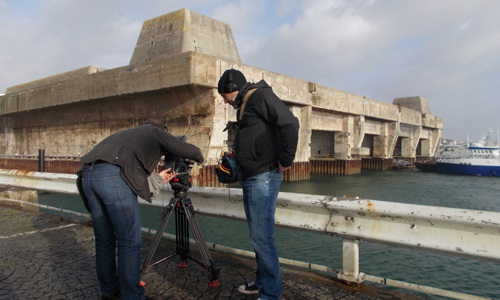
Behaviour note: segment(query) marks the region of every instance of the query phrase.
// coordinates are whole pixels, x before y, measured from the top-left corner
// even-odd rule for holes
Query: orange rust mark
[[[13,174],[14,173],[16,175],[24,176],[28,176],[28,175],[30,176],[34,174],[36,172],[30,171],[18,170],[14,170]]]
[[[374,204],[373,203],[369,201],[368,203],[367,201],[367,210],[369,211],[374,209]]]

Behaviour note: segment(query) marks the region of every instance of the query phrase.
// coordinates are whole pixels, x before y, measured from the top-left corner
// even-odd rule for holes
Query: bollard
[[[45,150],[43,149],[39,149],[38,151],[39,155],[38,160],[38,171],[40,172],[44,172],[45,154]]]

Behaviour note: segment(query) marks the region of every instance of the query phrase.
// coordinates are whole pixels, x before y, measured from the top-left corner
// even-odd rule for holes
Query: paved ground
[[[94,244],[92,228],[80,222],[3,205],[0,208],[0,299],[100,299],[97,280],[94,267]],[[208,287],[208,273],[192,261],[189,268],[183,269],[177,267],[178,256],[165,261],[146,274],[144,279],[147,283],[146,295],[155,299],[254,299],[258,297],[242,295],[237,290],[237,286],[252,279],[255,271],[255,265],[253,259],[212,251],[212,255],[220,269],[219,286],[215,288]],[[398,294],[391,291],[364,285],[356,287],[348,286],[334,279],[315,273],[283,265],[284,299],[366,299],[418,299],[407,295]],[[160,256],[172,253],[175,243],[168,241],[162,241],[156,253]],[[149,248],[151,241],[151,237],[144,237],[143,257]],[[193,255],[197,255],[196,251],[192,249]]]

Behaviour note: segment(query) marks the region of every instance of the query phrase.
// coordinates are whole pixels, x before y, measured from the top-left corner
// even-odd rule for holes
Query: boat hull
[[[421,171],[426,172],[437,172],[437,166],[436,162],[432,161],[423,161],[419,162],[415,162],[414,165],[414,166]]]
[[[500,177],[500,166],[483,166],[477,165],[459,164],[453,163],[437,162],[437,173],[444,174],[453,174],[468,175],[491,176],[496,177]]]

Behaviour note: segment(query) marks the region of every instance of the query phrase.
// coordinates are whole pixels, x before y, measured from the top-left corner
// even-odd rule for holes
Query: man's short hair
[[[144,121],[144,124],[150,124],[158,127],[163,130],[168,131],[168,129],[166,125],[162,122],[160,120],[154,119],[148,119]]]

